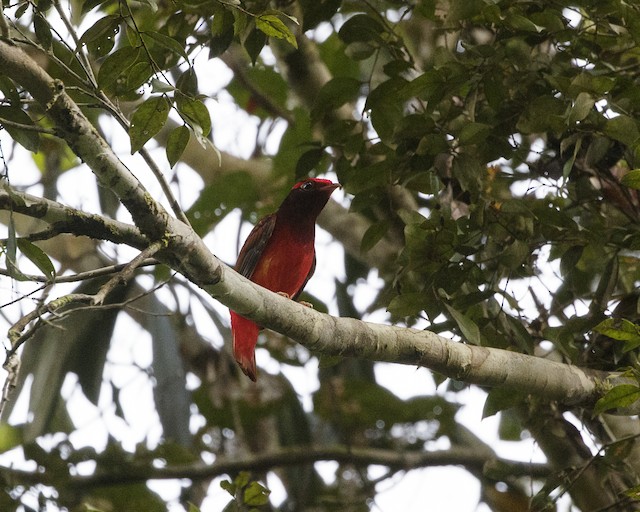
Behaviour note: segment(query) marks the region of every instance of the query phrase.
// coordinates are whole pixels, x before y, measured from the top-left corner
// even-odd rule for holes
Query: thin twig
[[[92,303],[95,305],[102,305],[111,291],[118,286],[124,284],[129,281],[138,267],[151,256],[166,246],[166,243],[161,241],[156,241],[150,245],[145,249],[126,265],[118,274],[113,277],[104,285],[100,289],[94,296]]]
[[[19,319],[8,331],[8,336],[11,346],[7,353],[7,358],[16,353],[19,347],[27,341],[34,333],[37,329],[39,322],[32,328],[23,334],[24,329],[32,322],[37,319],[43,320],[44,315],[48,313],[54,315],[58,315],[58,310],[73,303],[92,303],[94,295],[80,294],[75,294],[69,294],[53,300],[46,304],[42,305]]]
[[[29,292],[24,294],[20,297],[9,301],[0,305],[0,310],[8,306],[12,305],[21,301],[41,291],[46,288],[49,284],[44,284]],[[7,270],[1,270],[0,275],[11,275]]]
[[[20,26],[14,24],[13,27],[23,38],[13,38],[12,41],[36,48],[44,53],[58,65],[63,70],[77,81],[82,84],[88,89],[89,89],[93,86],[88,80],[77,73],[62,60],[52,51],[48,50],[29,38],[28,35],[23,32]],[[75,51],[66,42],[63,37],[59,36],[58,41],[66,47],[72,55]],[[56,31],[52,26],[52,30]]]
[[[88,280],[101,277],[119,272],[120,272],[129,264],[118,264],[98,268],[98,269],[87,271],[65,276],[57,276],[52,280],[44,276],[28,274],[24,274],[28,279],[29,281],[53,284],[76,282]],[[153,266],[161,263],[151,257],[139,263],[138,267]],[[11,276],[11,275],[6,269],[0,269],[0,275]]]
[[[80,42],[75,30],[63,9],[62,8],[59,1],[55,0],[53,4],[59,16],[71,37],[76,45],[76,52],[78,56],[78,60],[82,66],[88,78],[96,89],[97,87],[97,82],[89,60]]]
[[[169,203],[172,210],[178,219],[189,227],[192,227],[186,215],[180,206],[178,202],[162,172],[145,148],[142,148],[138,151],[147,164],[159,183]]]
[[[0,125],[6,126],[18,129],[25,131],[30,131],[54,136],[58,136],[55,130],[38,126],[39,125],[28,125],[8,120],[4,118],[0,117]]]

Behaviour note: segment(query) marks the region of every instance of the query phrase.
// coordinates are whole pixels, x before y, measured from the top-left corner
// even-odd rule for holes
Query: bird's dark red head
[[[315,223],[315,220],[326,204],[334,190],[341,186],[338,184],[326,179],[314,178],[309,178],[296,183],[292,188],[280,207],[279,212],[296,215],[294,218],[307,218]]]
[[[328,190],[332,191],[340,187],[340,185],[331,181],[326,179],[316,178],[310,178],[301,181],[295,184],[292,188],[292,190],[301,189],[304,191],[309,191]]]

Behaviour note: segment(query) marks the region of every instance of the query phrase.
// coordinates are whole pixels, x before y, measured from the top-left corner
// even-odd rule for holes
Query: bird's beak
[[[320,190],[330,192],[330,193],[339,188],[342,188],[341,184],[337,183],[332,183],[330,184],[323,184]]]

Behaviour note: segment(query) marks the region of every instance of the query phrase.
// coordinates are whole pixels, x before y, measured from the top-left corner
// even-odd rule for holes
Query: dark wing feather
[[[298,292],[292,297],[291,298],[292,300],[296,300],[304,289],[306,285],[309,280],[313,275],[315,271],[316,265],[316,258],[315,249],[314,251],[314,257],[312,265],[310,270],[304,282]]]
[[[250,279],[273,232],[276,222],[276,214],[271,214],[260,220],[254,227],[247,238],[242,248],[238,257],[235,269],[246,278]]]

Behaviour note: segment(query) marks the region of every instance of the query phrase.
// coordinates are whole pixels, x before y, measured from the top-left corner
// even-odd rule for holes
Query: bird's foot
[[[300,304],[304,306],[309,308],[314,309],[313,304],[310,303],[306,301],[299,301]],[[275,293],[286,298],[290,300],[291,296],[285,292],[280,291]]]

